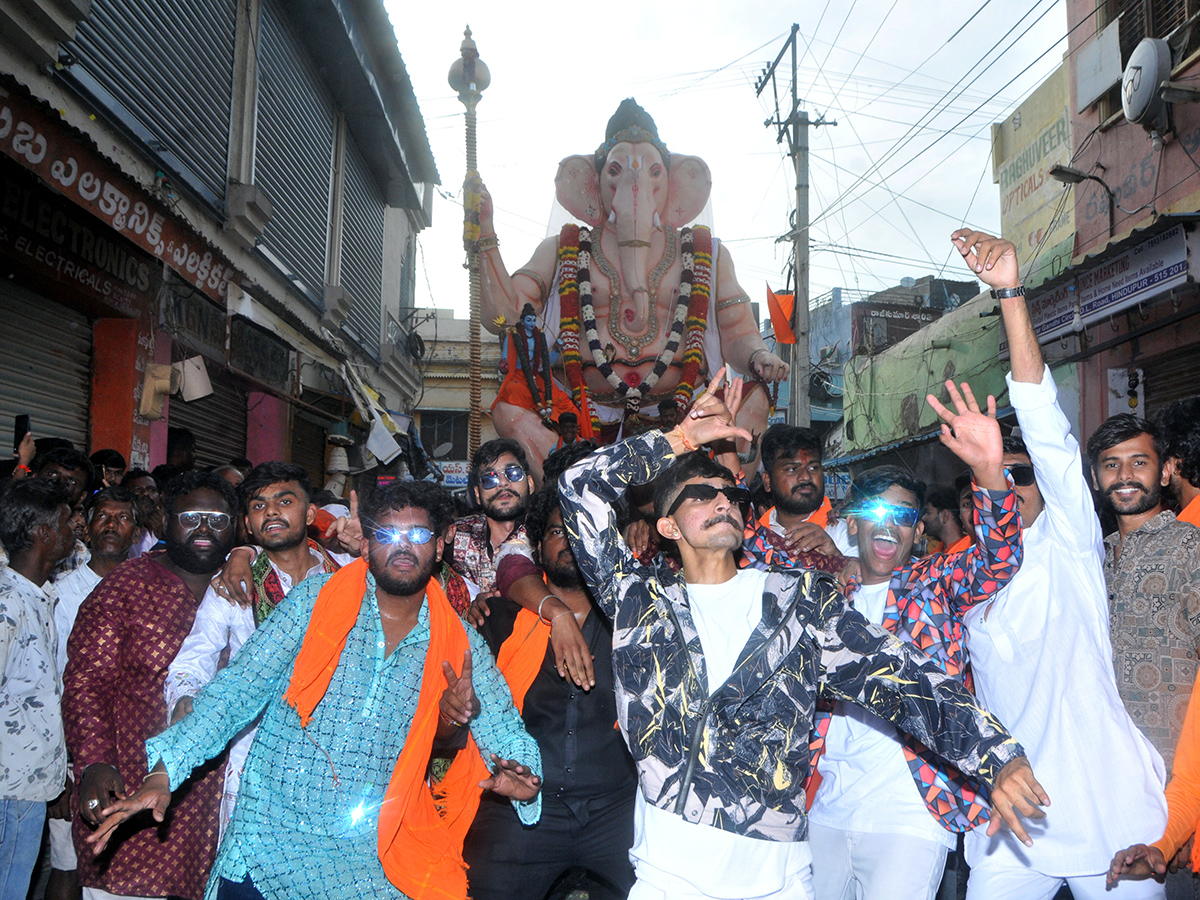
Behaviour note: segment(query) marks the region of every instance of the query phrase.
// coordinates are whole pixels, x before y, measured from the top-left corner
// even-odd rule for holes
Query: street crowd
[[[1002,434],[994,402],[953,381],[926,400],[943,422],[940,440],[962,463],[930,486],[894,465],[860,471],[839,504],[826,497],[821,439],[808,428],[775,424],[761,438],[760,471],[744,471],[733,441],[755,439],[736,425],[744,384],[720,370],[671,429],[647,431],[606,446],[576,439],[571,423],[539,472],[516,440],[489,440],[473,455],[467,515],[432,481],[400,481],[345,499],[314,489],[304,468],[278,461],[197,470],[191,434],[174,431],[166,467],[128,470],[120,453],[21,443],[12,477],[0,490],[0,900],[25,900],[33,887],[52,900],[140,897],[233,900],[376,897],[542,900],[576,890],[592,898],[813,898],[817,900],[1200,897],[1200,704],[1191,704],[1200,638],[1200,397],[1174,403],[1154,420],[1113,415],[1081,444],[1063,411],[1028,315],[1013,244],[965,229],[951,239],[974,274],[994,290],[1010,349],[1009,397],[1019,428]]]

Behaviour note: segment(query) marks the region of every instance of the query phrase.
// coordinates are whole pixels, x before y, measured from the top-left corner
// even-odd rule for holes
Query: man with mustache
[[[331,573],[340,568],[318,544],[307,537],[307,527],[315,519],[316,509],[310,499],[312,491],[307,472],[302,466],[281,462],[267,462],[253,469],[241,485],[246,533],[254,546],[230,551],[250,557],[251,602],[245,606],[223,600],[213,588],[208,590],[199,608],[192,629],[170,666],[164,692],[172,723],[191,712],[195,694],[216,675],[223,652],[232,660],[250,635],[295,586],[312,576]],[[255,730],[251,724],[231,744],[221,804],[220,831],[223,836],[235,807],[241,773]]]
[[[572,553],[563,524],[557,485],[556,452],[547,457],[547,475],[556,467],[555,481],[531,498],[526,519],[527,534],[545,574],[543,593],[553,594],[568,609],[558,614],[575,619],[593,657],[596,687],[589,692],[559,676],[550,634],[553,621],[504,598],[494,598],[480,628],[497,659],[530,734],[537,739],[544,768],[543,810],[539,823],[532,827],[523,826],[509,804],[486,794],[466,842],[463,855],[468,864],[471,895],[476,900],[542,899],[561,876],[574,867],[584,868],[589,878],[588,895],[596,900],[624,899],[635,878],[628,854],[633,838],[633,810],[637,771],[617,729],[611,658],[612,625],[605,615],[596,607]]]
[[[196,774],[169,824],[162,828],[145,817],[129,823],[116,832],[108,852],[96,857],[87,841],[110,804],[142,784],[148,773],[144,741],[162,730],[168,718],[162,691],[170,663],[189,633],[202,597],[233,544],[238,500],[228,482],[210,473],[192,471],[176,477],[167,487],[163,501],[168,515],[166,552],[155,552],[121,563],[95,588],[81,607],[69,640],[63,699],[64,727],[76,774],[79,814],[73,823],[79,878],[85,900],[114,896],[201,898],[217,845],[217,824],[222,772],[218,766]]]
[[[828,556],[855,556],[858,551],[854,541],[849,538],[845,520],[831,521],[831,502],[826,496],[822,457],[822,440],[812,429],[777,423],[766,431],[762,443],[763,465],[763,486],[774,506],[763,515],[760,521],[763,526],[786,538],[791,549],[807,552],[818,552]]]
[[[1162,490],[1170,483],[1172,471],[1166,456],[1167,449],[1156,426],[1130,414],[1111,416],[1086,442],[1093,482],[1101,503],[1116,515],[1118,530],[1105,539],[1104,575],[1108,590],[1113,655],[1118,687],[1129,714],[1159,751],[1169,773],[1197,673],[1196,655],[1200,642],[1200,528],[1180,521],[1163,504]]]
[[[842,703],[817,715],[814,748],[819,767],[811,782],[810,837],[814,849],[813,876],[817,900],[837,900],[848,893],[866,900],[894,897],[933,898],[941,881],[947,853],[955,848],[958,834],[988,820],[989,809],[978,782],[872,711]],[[991,396],[984,416],[966,382],[960,391],[949,381],[945,386],[959,417],[941,438],[974,472],[973,498],[979,542],[967,550],[912,560],[914,542],[924,529],[925,485],[903,469],[885,465],[860,473],[849,488],[845,511],[850,536],[857,542],[861,575],[850,583],[846,597],[867,620],[928,654],[944,673],[962,686],[968,662],[961,617],[965,609],[990,601],[1016,574],[1023,556],[1018,504],[1003,467],[1003,444]],[[947,422],[952,416],[932,394],[927,401]]]
[[[68,641],[81,605],[102,579],[128,558],[137,532],[138,519],[133,495],[125,487],[104,487],[84,501],[85,534],[90,552],[89,561],[55,581],[59,599],[53,612],[58,636],[58,670],[61,678],[66,666]],[[70,806],[70,781],[64,795],[49,807],[49,823],[51,872],[46,891],[48,900],[78,896],[79,892],[76,869],[76,856],[72,835],[72,816]]]
[[[540,808],[540,763],[537,745],[526,733],[483,639],[466,629],[433,575],[441,558],[453,511],[446,491],[427,482],[398,482],[370,493],[361,503],[361,558],[333,574],[310,576],[254,631],[231,662],[194,698],[194,711],[143,747],[152,772],[136,794],[101,811],[108,818],[91,839],[99,851],[129,817],[150,809],[154,821],[174,820],[188,797],[176,794],[192,769],[217,755],[245,724],[262,716],[245,764],[236,808],[214,865],[208,895],[223,900],[325,900],[332,898],[466,898],[467,881],[461,855],[462,841],[485,788],[512,799],[524,823],[536,823]],[[470,732],[442,778],[432,785],[427,777],[432,751],[461,732]]]
[[[481,511],[456,520],[451,562],[455,571],[486,596],[493,594],[496,588],[495,556],[501,544],[514,535],[523,533],[522,523],[532,486],[527,458],[520,444],[510,439],[496,439],[482,444],[474,455],[469,480],[469,491]],[[465,608],[458,610],[463,615]]]
[[[633,856],[637,877],[630,900],[721,897],[810,898],[814,847],[809,847],[804,786],[812,721],[818,697],[863,706],[989,786],[994,807],[1022,840],[1027,838],[1014,810],[1037,818],[1047,801],[1015,740],[930,658],[848,607],[831,577],[807,568],[738,568],[735,553],[742,545],[750,494],[736,485],[731,472],[695,448],[749,434],[733,426],[736,398],[728,408],[716,395],[723,369],[669,436],[654,430],[597,451],[561,476],[560,491],[573,553],[598,604],[613,620],[612,661],[620,727],[639,772]],[[947,425],[942,441],[983,469],[980,505],[1006,507],[1006,517],[1016,518],[999,461],[999,433],[995,423],[958,399],[955,414],[934,403]],[[613,506],[629,486],[656,479],[657,531],[677,544],[683,571],[639,564],[620,535]],[[969,581],[980,571],[976,566],[958,575]],[[740,380],[733,381],[730,398],[740,396]]]
[[[1180,507],[1179,520],[1200,526],[1200,396],[1172,402],[1157,415],[1156,422],[1167,444],[1167,452],[1172,466],[1171,491]]]

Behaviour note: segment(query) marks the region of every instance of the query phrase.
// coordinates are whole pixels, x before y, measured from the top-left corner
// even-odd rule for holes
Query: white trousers
[[[82,890],[82,896],[83,900],[166,900],[166,898],[143,898],[112,894],[103,890],[98,888],[84,887]]]
[[[671,879],[671,884],[655,885],[640,879],[635,883],[626,900],[717,900],[706,894],[700,893],[693,885],[678,879]],[[814,900],[811,871],[808,867],[792,876],[782,888],[769,894],[744,898],[744,900]],[[656,880],[661,880],[661,873],[656,873]]]
[[[971,869],[967,889],[967,900],[1051,900],[1065,881],[1075,900],[1165,900],[1165,887],[1153,879],[1137,880],[1121,880],[1113,890],[1106,888],[1106,873],[1088,876],[1066,877],[1046,875],[1026,868],[1007,866],[990,866],[983,864]]]
[[[816,900],[933,900],[943,876],[948,848],[930,840],[899,834],[852,832],[822,826],[809,821],[809,838],[813,855],[813,884]]]
[[[48,818],[51,868],[62,871],[74,871],[77,867],[77,858],[72,835],[72,820],[66,819]]]

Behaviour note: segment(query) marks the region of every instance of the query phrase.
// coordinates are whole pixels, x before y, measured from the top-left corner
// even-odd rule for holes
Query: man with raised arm
[[[629,896],[634,900],[721,897],[804,898],[812,897],[804,783],[808,770],[809,736],[818,695],[863,705],[991,788],[993,806],[1023,840],[1027,838],[1016,812],[1037,818],[1048,801],[1017,743],[963,688],[921,653],[849,609],[832,578],[809,569],[738,569],[734,552],[741,547],[750,498],[726,469],[695,448],[747,434],[734,426],[730,409],[715,395],[722,369],[679,427],[667,435],[655,430],[599,450],[566,472],[559,481],[565,520],[576,561],[599,605],[613,620],[613,667],[619,725],[638,767],[639,784],[632,855],[638,880]],[[678,544],[683,571],[639,565],[619,533],[613,505],[629,486],[661,477],[655,499],[658,533]],[[995,422],[964,408],[944,415],[957,437],[947,431],[942,440],[951,446],[995,428]]]
[[[465,900],[468,890],[461,845],[484,788],[512,799],[525,823],[537,822],[540,806],[540,759],[536,743],[527,735],[483,639],[465,629],[433,575],[443,552],[453,510],[445,490],[426,482],[400,482],[375,492],[362,503],[361,558],[333,574],[307,577],[251,635],[231,663],[195,697],[192,713],[145,745],[151,773],[134,796],[101,809],[102,824],[89,841],[99,852],[120,821],[145,809],[163,822],[174,791],[194,767],[217,755],[236,733],[262,713],[259,729],[246,760],[237,804],[208,882],[207,900],[325,900],[348,897]],[[431,753],[469,727],[470,732],[442,779],[431,786],[427,776]]]
[[[970,609],[963,615],[977,696],[1020,740],[1055,803],[1053,815],[1029,825],[1034,847],[1019,846],[1009,835],[973,831],[966,836],[966,859],[971,867],[968,900],[1050,900],[1065,881],[1076,900],[1105,897],[1105,875],[1114,848],[1158,838],[1166,821],[1162,759],[1124,709],[1113,672],[1102,534],[1084,475],[1079,445],[1056,398],[1056,385],[1043,359],[1027,310],[1014,244],[964,228],[951,239],[975,275],[991,287],[1000,307],[1011,356],[1010,399],[1020,424],[1023,446],[1006,439],[1004,462],[1015,485],[1024,533],[1025,559],[1019,571],[991,602]],[[1120,883],[1116,898],[1163,897],[1163,887],[1152,881]]]

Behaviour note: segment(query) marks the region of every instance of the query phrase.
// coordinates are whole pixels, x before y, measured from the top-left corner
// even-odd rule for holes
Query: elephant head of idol
[[[648,292],[652,262],[650,253],[654,231],[675,230],[698,217],[711,194],[711,173],[699,157],[671,154],[659,138],[653,119],[631,97],[623,101],[607,125],[605,141],[594,154],[568,157],[561,162],[556,179],[557,200],[576,218],[592,227],[606,224],[616,232],[622,281],[633,302],[633,331],[646,326],[654,300]]]

